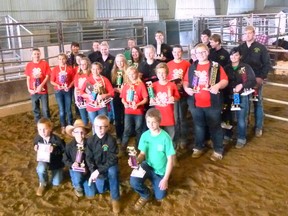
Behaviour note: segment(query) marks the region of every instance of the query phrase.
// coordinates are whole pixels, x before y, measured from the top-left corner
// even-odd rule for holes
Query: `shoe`
[[[245,144],[237,142],[235,146],[235,148],[240,149],[244,147],[245,145]]]
[[[256,129],[255,132],[255,136],[257,137],[261,137],[263,132],[262,129]]]
[[[119,200],[112,200],[112,210],[114,214],[116,214],[120,213],[120,204]]]
[[[203,150],[193,149],[192,158],[200,158],[204,153],[204,151]]]
[[[64,135],[65,135],[66,131],[65,132],[65,127],[61,127],[61,134]]]
[[[84,196],[83,191],[80,189],[74,189],[74,193],[78,198],[79,196],[79,198]]]
[[[45,184],[44,186],[41,182],[36,192],[36,195],[41,197],[42,196],[43,196],[45,189]]]
[[[210,155],[210,160],[215,161],[222,160],[223,159],[223,155],[216,152],[213,152],[211,156]]]
[[[135,204],[134,209],[135,207],[136,212],[137,211],[141,210],[150,199],[149,198],[147,199],[140,197]]]

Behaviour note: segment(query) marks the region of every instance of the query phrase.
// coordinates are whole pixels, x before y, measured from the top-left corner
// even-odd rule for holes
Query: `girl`
[[[53,68],[50,81],[51,83],[54,87],[55,91],[55,95],[59,110],[61,129],[61,133],[65,135],[65,127],[67,126],[67,122],[70,126],[73,122],[72,110],[71,106],[72,102],[72,88],[74,84],[74,72],[72,67],[71,66],[67,66],[67,57],[66,55],[62,53],[63,54],[59,54],[58,59],[59,65]],[[66,118],[67,115],[67,120]]]
[[[138,69],[140,64],[143,60],[143,54],[140,48],[136,46],[131,49],[131,53],[132,65],[130,66],[133,66]]]

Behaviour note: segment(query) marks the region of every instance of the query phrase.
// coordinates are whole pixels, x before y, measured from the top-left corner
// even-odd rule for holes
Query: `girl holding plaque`
[[[233,102],[233,95],[238,94],[240,101],[239,105],[241,109],[234,112],[230,112],[230,119],[233,119],[233,116],[235,116],[237,120],[237,135],[236,148],[243,148],[247,141],[246,136],[248,112],[249,108],[249,95],[245,94],[242,94],[246,88],[247,89],[253,88],[256,84],[256,80],[254,72],[252,68],[247,64],[241,62],[241,50],[237,47],[230,50],[230,57],[231,63],[225,67],[225,71],[227,74],[229,81],[228,85],[224,91],[224,98],[227,104],[231,105],[235,100]],[[225,135],[223,139],[230,140],[232,136],[232,130],[225,130]],[[231,109],[227,109],[228,112]]]

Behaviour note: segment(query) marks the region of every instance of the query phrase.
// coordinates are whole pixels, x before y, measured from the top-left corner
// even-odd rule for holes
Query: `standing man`
[[[166,63],[172,60],[173,58],[172,52],[172,48],[167,44],[164,43],[164,33],[161,31],[157,31],[155,34],[155,38],[156,44],[154,44],[155,50],[156,48],[156,60],[160,61],[161,62],[166,62]]]
[[[91,63],[93,63],[97,61],[97,59],[101,57],[100,47],[100,43],[98,41],[94,41],[92,45],[92,51],[88,56],[89,59]]]
[[[27,89],[31,96],[32,106],[34,117],[36,124],[41,117],[40,106],[40,100],[41,102],[43,115],[44,117],[49,119],[50,117],[49,104],[48,91],[47,82],[49,78],[51,71],[51,70],[48,63],[44,60],[40,60],[41,53],[39,49],[35,47],[32,51],[32,61],[27,64],[25,70],[25,74],[27,78]]]
[[[258,101],[254,101],[254,107],[255,129],[255,137],[261,137],[263,132],[263,120],[264,116],[263,105],[262,90],[263,82],[267,77],[267,75],[271,68],[271,63],[269,55],[267,50],[265,46],[260,43],[255,41],[255,30],[253,26],[247,26],[245,29],[245,33],[246,39],[244,43],[239,46],[240,53],[242,53],[242,62],[250,65],[254,71],[256,78],[257,85],[256,83],[255,89],[258,94]]]
[[[221,44],[222,44],[221,37],[219,34],[214,34],[209,38],[211,48],[210,50],[209,57],[208,55],[209,60],[214,61],[218,63],[223,67],[225,67],[229,62],[230,64],[230,56],[227,50],[224,49]]]
[[[72,42],[71,45],[71,50],[68,54],[67,65],[72,66],[72,68],[76,67],[77,66],[76,57],[79,53],[80,45],[78,42]]]

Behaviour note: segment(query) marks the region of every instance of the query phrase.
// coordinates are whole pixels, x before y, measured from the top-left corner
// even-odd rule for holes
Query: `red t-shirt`
[[[142,82],[137,83],[139,84],[133,84],[131,85],[127,83],[124,85],[120,95],[121,99],[122,97],[127,103],[127,97],[129,97],[129,93],[128,93],[131,86],[133,86],[134,92],[134,96],[131,102],[128,103],[136,103],[136,104],[140,102],[145,98],[148,98],[148,93],[145,84]],[[125,114],[139,115],[143,115],[144,113],[144,105],[140,106],[136,108],[138,109],[133,110],[135,109],[128,107],[129,108],[125,108]]]
[[[102,75],[95,80],[92,74],[90,74],[90,75],[84,83],[80,91],[80,94],[86,94],[88,93],[86,89],[88,83],[92,85],[93,85],[97,83],[102,86],[104,87],[104,88],[111,96],[112,98],[114,95],[114,90],[111,83],[110,82],[106,77],[102,76]],[[103,108],[98,107],[94,107],[94,105],[92,105],[94,101],[89,97],[87,98],[86,99],[86,110],[90,112],[94,112],[99,110]]]
[[[48,63],[44,60],[40,60],[40,62],[38,63],[29,62],[26,66],[25,71],[25,75],[30,78],[29,85],[30,90],[34,90],[43,82],[45,78],[51,74],[51,70]],[[41,92],[36,92],[39,94],[48,94],[47,81],[43,87]]]
[[[153,83],[153,88],[155,96],[155,100],[161,103],[162,104],[161,106],[157,105],[155,105],[155,109],[156,107],[160,112],[162,117],[161,121],[160,126],[171,126],[175,125],[174,112],[174,104],[167,104],[169,95],[174,97],[175,101],[180,99],[180,95],[177,88],[176,84],[172,82],[168,82],[167,84],[163,85],[161,85],[158,80],[157,82]]]
[[[199,80],[198,85],[200,88],[200,92],[194,94],[195,100],[195,106],[204,108],[206,107],[210,107],[211,105],[210,91],[206,90],[202,90],[205,86],[206,88],[209,83],[209,75],[210,63],[208,63],[203,65],[197,64],[197,69],[196,67],[195,73],[197,73],[199,77]],[[223,80],[228,80],[228,78],[222,66],[219,65],[220,77],[220,81]],[[187,72],[185,78],[184,76],[184,81],[189,82],[188,74]]]
[[[59,85],[66,85],[68,87],[70,85],[74,78],[74,71],[72,67],[70,66],[61,67],[61,69],[60,70],[60,66],[53,67],[51,75],[50,80],[58,84]],[[55,85],[54,88],[56,90],[60,90]]]
[[[173,60],[172,60],[168,62],[167,65],[169,69],[169,71],[167,79],[171,81],[172,80],[179,79],[183,80],[189,67],[190,67],[190,63],[188,61],[184,60],[180,61],[182,62],[177,63]]]

